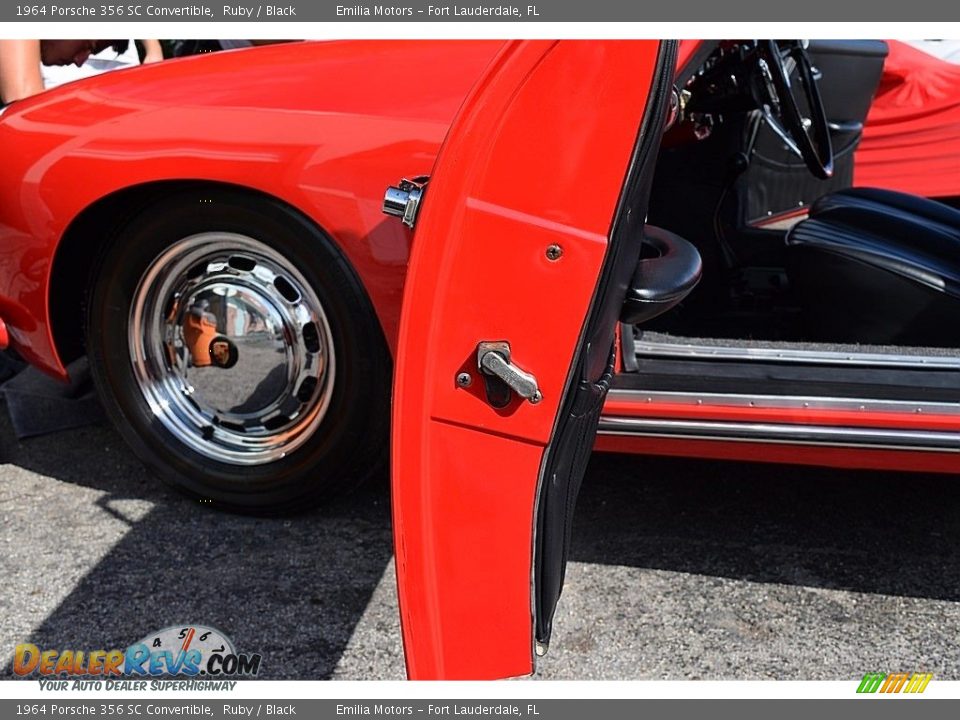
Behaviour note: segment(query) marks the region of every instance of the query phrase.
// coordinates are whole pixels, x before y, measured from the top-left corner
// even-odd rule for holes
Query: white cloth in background
[[[951,63],[960,64],[960,40],[909,40],[904,42],[912,46],[917,49]]]
[[[74,65],[54,66],[42,65],[41,70],[45,89],[50,89],[57,86],[83,78],[94,76],[108,71],[137,66],[140,62],[135,41],[130,39],[129,46],[125,52],[119,55],[113,49],[109,47],[97,54],[90,56],[83,65],[78,67]]]

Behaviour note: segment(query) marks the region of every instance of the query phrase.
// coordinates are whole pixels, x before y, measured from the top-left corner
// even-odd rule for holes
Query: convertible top
[[[856,155],[854,183],[858,186],[887,188],[929,197],[960,197],[960,66],[941,59],[902,42],[888,41],[889,48],[880,85],[868,116],[862,140]]]

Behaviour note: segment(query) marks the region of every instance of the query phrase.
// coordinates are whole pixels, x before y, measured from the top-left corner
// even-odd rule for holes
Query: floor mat
[[[960,356],[960,349],[943,347],[927,347],[896,345],[879,345],[786,341],[759,339],[699,337],[678,335],[636,328],[636,342],[646,342],[676,345],[693,345],[729,348],[755,348],[779,350],[794,350],[824,352],[884,354],[900,356],[943,357],[951,358]]]

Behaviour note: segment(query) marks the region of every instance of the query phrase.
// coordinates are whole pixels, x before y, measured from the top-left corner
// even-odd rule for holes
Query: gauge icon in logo
[[[180,625],[168,627],[146,636],[126,650],[126,669],[127,674],[156,675],[174,675],[183,674],[192,676],[221,673],[220,666],[226,658],[236,658],[237,654],[232,642],[225,634],[214,628],[202,625]]]

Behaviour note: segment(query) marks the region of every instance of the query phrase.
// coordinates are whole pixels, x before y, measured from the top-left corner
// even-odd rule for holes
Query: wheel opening
[[[307,350],[312,353],[317,353],[320,349],[319,333],[315,323],[311,321],[304,326],[302,330],[304,344]]]
[[[228,261],[229,266],[240,271],[249,272],[253,270],[256,266],[256,261],[250,258],[242,256],[231,256]]]
[[[295,395],[298,400],[305,403],[313,396],[317,386],[317,379],[313,377],[307,377],[301,383]]]
[[[266,430],[271,431],[277,430],[290,423],[290,418],[282,414],[277,414],[263,421],[263,426]]]
[[[296,288],[286,279],[279,275],[274,281],[274,286],[287,301],[294,304],[300,300],[300,295]]]

